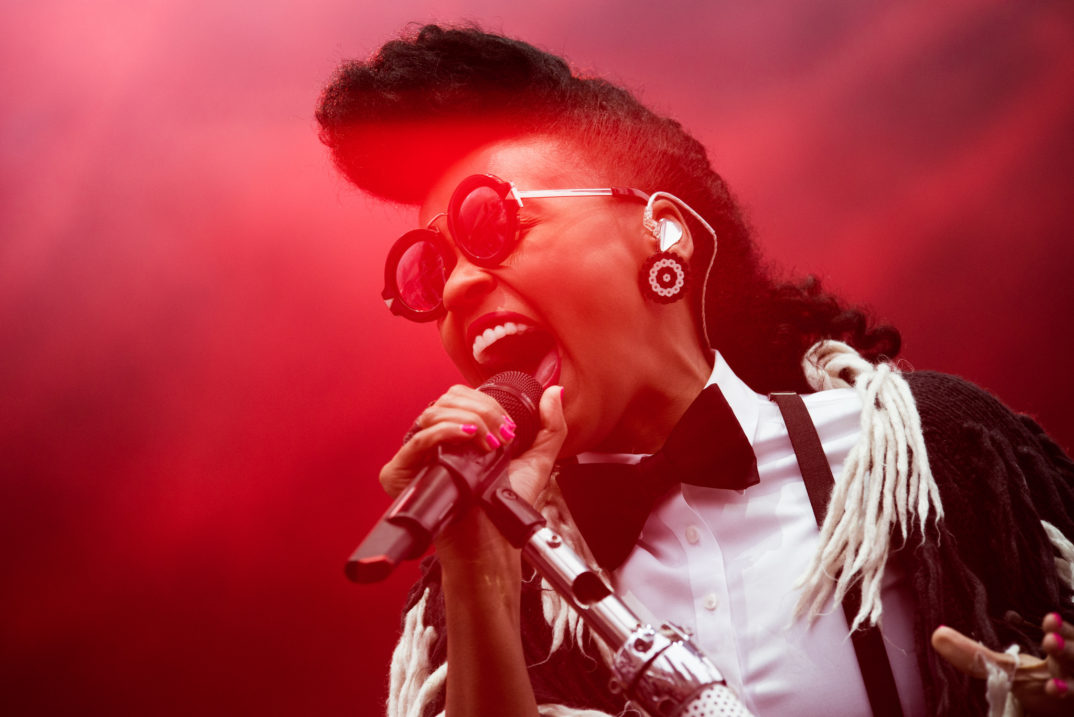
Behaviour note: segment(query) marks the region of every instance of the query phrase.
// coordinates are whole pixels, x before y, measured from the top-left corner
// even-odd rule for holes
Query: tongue
[[[558,351],[553,347],[540,361],[533,373],[535,379],[545,388],[553,384],[558,377],[560,367],[560,363]]]

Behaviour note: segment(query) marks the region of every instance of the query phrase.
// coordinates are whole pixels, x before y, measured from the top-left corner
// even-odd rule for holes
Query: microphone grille
[[[517,425],[515,440],[510,443],[512,457],[530,448],[540,427],[539,403],[543,390],[541,385],[532,375],[519,371],[506,371],[494,375],[477,389],[494,398]]]

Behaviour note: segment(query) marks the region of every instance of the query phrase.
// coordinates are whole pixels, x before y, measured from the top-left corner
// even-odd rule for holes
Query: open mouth
[[[473,357],[485,378],[506,370],[522,371],[531,375],[545,388],[558,381],[560,370],[560,354],[554,338],[548,331],[526,322],[505,320],[489,326],[475,336],[472,345]]]

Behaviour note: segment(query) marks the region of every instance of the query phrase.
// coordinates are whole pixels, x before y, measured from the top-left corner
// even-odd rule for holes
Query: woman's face
[[[643,203],[609,197],[527,198],[519,214],[522,235],[514,252],[501,265],[487,269],[473,264],[456,250],[458,260],[444,288],[445,316],[438,322],[442,344],[472,386],[505,369],[523,370],[536,376],[545,385],[562,384],[569,432],[564,456],[615,442],[623,419],[653,387],[661,386],[662,341],[659,335],[660,305],[646,302],[639,290],[638,273],[645,258],[656,249],[642,225]],[[476,152],[455,165],[434,187],[421,208],[422,225],[445,210],[456,185],[471,174],[489,174],[513,183],[518,190],[606,187],[606,181],[585,166],[579,155],[552,138],[532,138],[498,143]],[[445,218],[433,223],[452,242]]]

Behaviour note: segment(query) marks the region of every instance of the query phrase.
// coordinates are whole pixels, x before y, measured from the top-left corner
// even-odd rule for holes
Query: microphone
[[[385,579],[401,561],[419,558],[437,534],[469,508],[474,494],[502,475],[512,457],[531,447],[540,425],[538,406],[543,389],[533,376],[517,371],[504,371],[492,377],[477,389],[494,398],[517,425],[514,440],[489,453],[470,441],[459,444],[441,444],[430,462],[396,499],[354,552],[344,568],[349,580],[360,583],[371,583]]]

